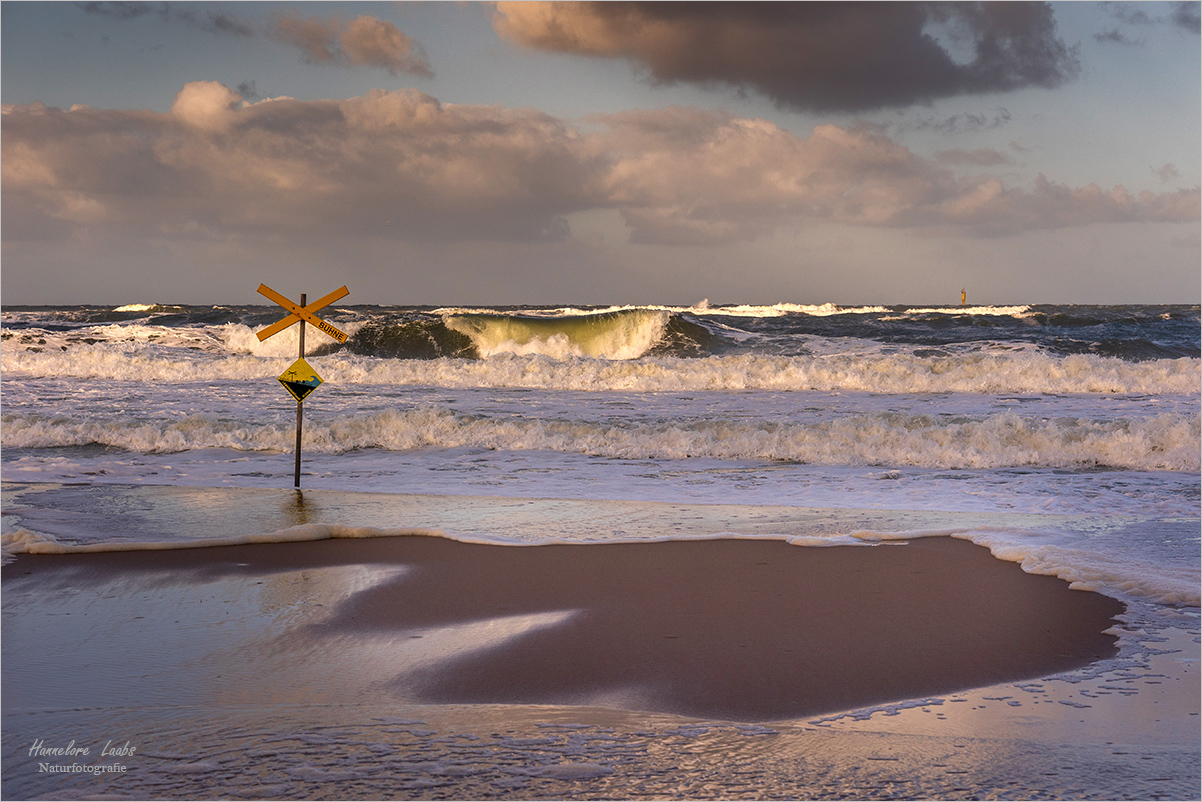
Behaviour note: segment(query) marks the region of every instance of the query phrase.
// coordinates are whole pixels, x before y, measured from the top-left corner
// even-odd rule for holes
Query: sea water
[[[304,488],[448,496],[489,496],[1043,515],[1047,524],[964,533],[1002,556],[1121,597],[1198,605],[1198,538],[1179,534],[1199,513],[1199,307],[1189,306],[838,307],[830,304],[714,305],[705,302],[690,307],[484,308],[336,307],[322,314],[351,335],[343,346],[310,326],[307,355],[326,383],[304,403]],[[297,355],[297,326],[261,343],[254,334],[282,314],[270,307],[128,305],[117,307],[8,307],[0,319],[3,380],[2,467],[5,482],[266,488],[290,486],[297,405],[275,381]],[[551,532],[534,527],[526,538],[605,540],[587,527]],[[1079,516],[1070,533],[1053,518]],[[486,540],[500,532],[454,532]],[[64,539],[86,542],[87,530]]]
[[[838,307],[833,305],[712,305],[686,307],[428,309],[392,307],[334,307],[323,314],[351,335],[343,346],[309,327],[307,357],[326,383],[305,401],[303,487],[397,493],[1061,515],[1093,517],[1102,529],[1148,530],[1149,523],[1199,517],[1199,309],[1195,306]],[[254,333],[282,314],[271,307],[129,305],[118,307],[7,307],[0,318],[3,380],[2,469],[5,482],[171,485],[262,488],[290,486],[297,405],[275,380],[297,356],[296,326],[260,344]],[[1069,538],[1026,532],[977,536],[1017,559],[1048,545],[1060,548],[1069,574],[1101,555],[1136,567],[1099,581],[1116,593],[1197,605],[1198,540],[1147,536]],[[596,531],[555,532],[558,539],[597,539]]]
[[[0,467],[6,487],[5,552],[172,547],[195,541],[246,542],[385,535],[414,530],[467,540],[520,543],[743,536],[784,538],[804,548],[951,535],[987,545],[997,557],[1127,602],[1127,640],[1119,660],[1148,657],[1148,642],[1196,642],[1199,595],[1200,314],[1198,306],[939,306],[723,305],[704,302],[690,306],[489,308],[333,307],[321,315],[351,336],[343,345],[309,327],[306,358],[326,382],[305,401],[302,487],[320,492],[321,508],[268,506],[273,515],[257,516],[255,500],[292,486],[296,404],[275,380],[297,356],[297,326],[261,343],[254,333],[280,317],[280,310],[263,306],[6,307],[0,315],[0,366],[3,372]],[[180,508],[197,506],[190,523],[181,523]]]

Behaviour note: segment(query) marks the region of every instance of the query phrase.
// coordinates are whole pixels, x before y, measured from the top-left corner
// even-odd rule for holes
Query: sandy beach
[[[806,547],[749,538],[520,546],[461,542],[437,536],[396,536],[139,551],[21,555],[4,567],[4,794],[6,798],[794,798],[807,796],[865,798],[1186,798],[1196,787],[1196,753],[1181,734],[1197,727],[1196,657],[1181,662],[1167,646],[1138,672],[1119,653],[1123,603],[996,559],[984,548],[945,536],[859,546]],[[122,774],[46,774],[29,749],[36,743],[90,745],[85,762],[125,761]],[[110,743],[139,748],[131,758],[95,757]]]

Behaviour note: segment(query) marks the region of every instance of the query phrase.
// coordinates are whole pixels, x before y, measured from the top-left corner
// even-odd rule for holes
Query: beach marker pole
[[[299,305],[293,304],[289,299],[262,283],[257,291],[274,301],[291,314],[256,333],[260,342],[299,322],[299,355],[297,361],[277,378],[297,403],[294,487],[299,490],[300,486],[303,408],[303,400],[324,381],[305,360],[305,325],[307,321],[339,342],[344,344],[348,337],[345,333],[318,317],[315,312],[350,293],[344,285],[308,306],[306,294],[301,293]]]
[[[295,459],[294,488],[300,488],[303,404],[303,399],[297,399],[297,406]],[[305,320],[301,318],[299,328],[299,359],[303,361],[305,354],[305,333],[306,325]],[[300,306],[304,307],[306,303],[306,294],[302,293],[300,297]]]

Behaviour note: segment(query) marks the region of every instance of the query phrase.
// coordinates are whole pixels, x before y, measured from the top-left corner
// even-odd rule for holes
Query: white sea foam
[[[847,314],[893,314],[886,320],[904,320],[907,316],[937,314],[987,316],[1027,317],[1034,313],[1029,305],[987,306],[963,307],[959,306],[906,308],[899,310],[880,305],[844,306],[828,303],[817,304],[779,303],[764,305],[739,304],[735,305],[711,305],[707,299],[691,306],[651,305],[624,305],[593,309],[570,307],[522,310],[520,314],[541,315],[552,317],[600,314],[634,310],[651,310],[698,315],[767,318],[795,314],[822,317]],[[439,314],[514,314],[514,310],[503,310],[488,308],[445,307],[434,311]]]
[[[985,306],[963,307],[950,306],[946,307],[912,308],[907,308],[900,317],[890,319],[903,319],[907,315],[919,315],[940,314],[986,316],[1004,316],[1020,318],[1027,317],[1034,313],[1029,305],[1017,305],[1015,306]]]
[[[441,531],[421,528],[386,530],[369,527],[355,527],[321,524],[304,524],[269,533],[251,534],[230,537],[161,541],[114,541],[77,543],[23,529],[0,535],[0,552],[6,565],[16,554],[67,554],[146,551],[157,551],[255,544],[306,542],[333,539],[359,539],[404,536],[449,537]]]
[[[1111,357],[1081,354],[1062,356],[1031,349],[975,352],[934,356],[879,351],[796,356],[740,355],[697,358],[653,357],[620,360],[505,353],[483,360],[442,359],[419,360],[360,357],[342,352],[312,360],[327,381],[368,385],[410,385],[451,387],[520,387],[561,390],[610,390],[659,392],[721,390],[844,390],[883,393],[1040,393],[1197,394],[1202,377],[1202,359],[1184,358],[1131,362]],[[64,351],[49,344],[36,351],[8,340],[0,348],[0,367],[6,375],[116,379],[134,381],[225,380],[275,378],[295,356],[296,340],[286,332],[261,344],[248,327],[231,324],[220,342],[209,333],[172,335],[190,339],[188,347],[156,350],[132,343],[106,342],[76,344]],[[153,342],[151,333],[133,329],[127,335],[141,343]]]
[[[888,308],[880,306],[868,306],[846,307],[828,303],[813,305],[786,303],[779,303],[765,306],[749,305],[740,305],[712,307],[707,304],[696,306],[681,310],[700,315],[710,315],[740,317],[779,317],[791,314],[800,314],[818,317],[825,317],[844,314],[868,314],[886,312]]]
[[[1006,412],[979,419],[895,413],[873,413],[805,423],[714,418],[683,422],[664,420],[618,424],[588,420],[551,420],[461,415],[445,409],[426,407],[339,416],[312,421],[305,429],[305,451],[332,454],[367,448],[391,450],[473,447],[510,451],[542,450],[629,459],[674,459],[691,458],[779,460],[812,464],[909,466],[950,469],[981,469],[1018,466],[1074,468],[1102,466],[1138,470],[1198,471],[1199,467],[1199,416],[1167,413],[1145,418],[1098,421],[1079,418],[1037,419]],[[179,420],[147,421],[127,416],[90,420],[6,412],[0,419],[0,432],[7,448],[43,448],[97,444],[150,454],[220,447],[247,451],[290,450],[295,435],[289,422],[263,424],[194,415]]]
[[[780,317],[790,314],[800,314],[823,317],[844,314],[866,314],[887,312],[889,308],[881,306],[839,306],[831,303],[813,304],[780,303],[768,305],[711,305],[707,299],[691,306],[651,305],[621,305],[592,309],[573,307],[523,310],[519,313],[523,315],[554,317],[613,314],[612,313],[644,310],[680,314],[685,313],[697,316],[768,317]],[[504,310],[485,308],[446,307],[435,310],[435,314],[474,314],[503,315],[514,314],[514,310]]]
[[[20,352],[30,356],[42,353],[48,358],[65,354],[68,360],[105,358],[104,354],[125,355],[137,360],[174,359],[178,361],[193,359],[199,354],[217,357],[244,355],[285,358],[297,354],[300,329],[296,325],[264,341],[259,340],[254,329],[242,324],[232,323],[207,326],[158,326],[137,321],[83,326],[64,331],[50,330],[34,327],[6,333],[3,352],[6,360]],[[307,350],[336,342],[314,326],[306,329]],[[364,324],[355,322],[339,324],[351,335]]]

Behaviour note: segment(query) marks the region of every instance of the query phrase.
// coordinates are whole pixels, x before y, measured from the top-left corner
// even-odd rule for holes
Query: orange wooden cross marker
[[[258,339],[262,341],[304,319],[342,344],[347,340],[347,334],[318,317],[315,312],[349,294],[349,291],[345,285],[314,302],[301,307],[262,283],[257,291],[272,300],[290,312],[290,315],[257,332]]]

